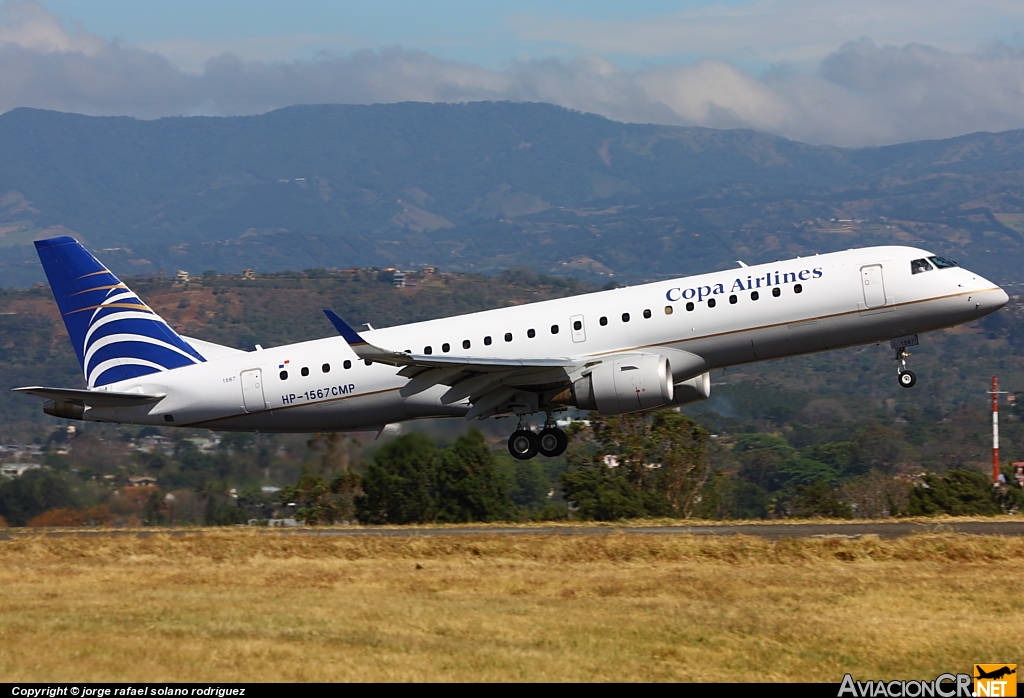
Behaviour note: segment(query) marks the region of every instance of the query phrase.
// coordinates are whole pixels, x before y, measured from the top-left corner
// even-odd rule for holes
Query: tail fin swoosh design
[[[71,340],[90,389],[139,376],[204,362],[204,357],[185,341],[158,315],[80,244],[70,236],[35,241],[36,248]]]

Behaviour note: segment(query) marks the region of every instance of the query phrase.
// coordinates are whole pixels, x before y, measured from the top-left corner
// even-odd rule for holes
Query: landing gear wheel
[[[555,457],[561,455],[566,449],[568,441],[567,437],[564,432],[560,429],[552,427],[547,427],[541,431],[538,438],[540,454],[547,457]]]
[[[538,453],[540,446],[540,440],[537,434],[529,430],[523,429],[519,429],[512,434],[508,441],[508,445],[509,451],[513,457],[519,460],[527,460],[533,458]]]
[[[916,374],[908,369],[898,373],[898,380],[901,387],[910,388],[916,384]]]

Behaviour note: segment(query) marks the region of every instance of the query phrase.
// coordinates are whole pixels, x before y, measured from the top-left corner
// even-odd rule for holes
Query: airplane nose
[[[1009,302],[1009,296],[1002,288],[997,288],[996,292],[993,292],[991,301],[993,305],[993,309],[997,309],[1001,308]]]

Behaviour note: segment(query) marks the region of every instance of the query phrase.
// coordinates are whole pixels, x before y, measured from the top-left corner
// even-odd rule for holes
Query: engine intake
[[[571,395],[579,408],[595,410],[603,414],[620,414],[651,409],[672,404],[675,395],[672,374],[668,358],[658,355],[633,355],[608,359],[595,367],[590,374],[574,382]]]

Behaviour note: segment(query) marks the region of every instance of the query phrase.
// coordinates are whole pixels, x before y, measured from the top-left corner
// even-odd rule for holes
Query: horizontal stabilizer
[[[78,389],[31,386],[12,389],[15,391],[59,402],[67,402],[92,407],[129,407],[158,402],[165,397],[166,393],[156,394],[128,393]]]

